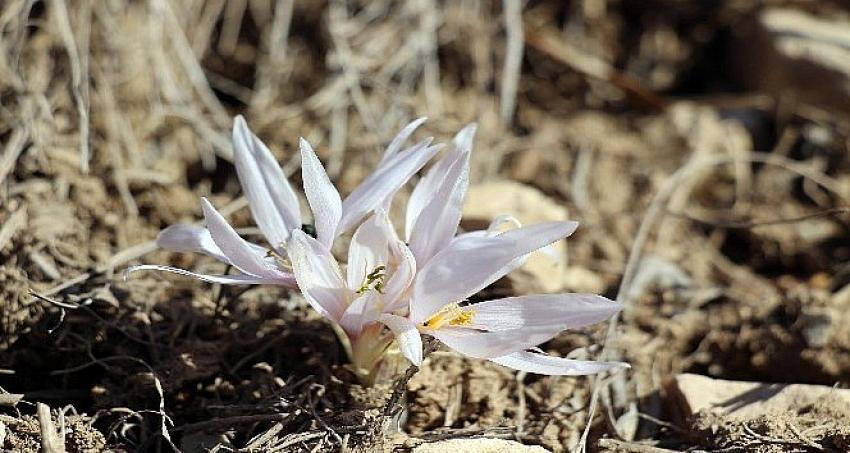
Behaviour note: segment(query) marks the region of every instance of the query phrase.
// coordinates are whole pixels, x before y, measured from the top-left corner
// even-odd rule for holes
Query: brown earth
[[[850,386],[850,244],[848,236],[850,118],[846,110],[820,103],[796,85],[758,85],[765,71],[790,71],[795,75],[771,81],[806,79],[803,66],[767,66],[741,59],[741,48],[763,44],[744,35],[766,11],[762,1],[708,2],[531,1],[523,6],[521,21],[499,2],[375,1],[292,2],[191,0],[36,2],[8,0],[0,5],[0,365],[2,448],[36,452],[41,438],[34,403],[48,403],[57,422],[65,418],[67,451],[182,449],[191,451],[403,451],[444,439],[494,437],[565,452],[580,444],[596,450],[847,451],[849,415],[824,405],[741,422],[704,414],[684,426],[674,425],[662,384],[679,372],[766,382]],[[273,150],[298,187],[297,138],[310,139],[345,194],[365,176],[399,126],[420,115],[431,117],[416,137],[432,135],[443,142],[470,120],[479,123],[472,166],[473,184],[510,179],[538,190],[583,225],[567,242],[566,272],[527,278],[563,278],[563,290],[598,291],[627,305],[610,334],[604,325],[564,334],[541,347],[549,353],[580,358],[610,357],[629,361],[633,369],[604,380],[525,375],[446,351],[435,351],[407,384],[401,414],[389,420],[381,415],[394,386],[394,375],[370,390],[359,386],[333,330],[297,296],[274,288],[223,288],[155,272],[122,277],[128,264],[154,263],[219,273],[224,266],[205,257],[156,251],[151,242],[166,225],[200,220],[199,197],[208,196],[248,238],[257,237],[230,161],[229,126],[238,112]],[[844,3],[777,1],[769,4],[840,24],[850,20]],[[479,297],[502,296],[540,285],[506,278]],[[818,91],[843,90],[832,68]]]

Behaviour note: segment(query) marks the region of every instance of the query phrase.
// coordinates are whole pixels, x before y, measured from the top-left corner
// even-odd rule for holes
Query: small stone
[[[500,215],[510,215],[518,219],[523,225],[527,225],[544,222],[569,220],[567,210],[563,205],[550,198],[534,187],[511,181],[497,181],[470,186],[464,207],[464,226],[467,230],[483,228]],[[564,288],[566,265],[566,246],[564,241],[558,241],[553,247],[555,256],[560,257],[559,260],[545,253],[535,252],[522,267],[507,276],[518,293],[542,292],[547,293],[556,292]]]
[[[668,401],[674,413],[683,423],[701,411],[710,411],[733,420],[748,420],[768,413],[797,412],[813,406],[819,401],[827,400],[850,409],[850,390],[819,385],[801,384],[782,384],[736,381],[717,379],[695,374],[679,374],[666,385]]]

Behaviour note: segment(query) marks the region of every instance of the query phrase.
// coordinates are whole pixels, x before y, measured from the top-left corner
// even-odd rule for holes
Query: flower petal
[[[158,247],[166,250],[178,252],[195,252],[204,253],[224,262],[229,264],[229,260],[224,255],[220,248],[216,245],[211,236],[209,230],[203,227],[189,224],[177,224],[168,227],[160,232],[156,241]]]
[[[270,150],[250,130],[243,117],[240,115],[235,118],[233,130],[234,160],[238,179],[249,203],[253,218],[266,237],[269,243],[279,252],[288,239],[290,230],[301,227],[301,219],[298,199],[282,170]]]
[[[422,210],[415,223],[409,238],[410,248],[416,258],[417,265],[421,267],[432,257],[451,242],[457,231],[462,215],[462,207],[469,183],[469,154],[467,153],[458,157],[444,177],[439,187],[430,201]]]
[[[125,272],[125,277],[134,272],[151,270],[158,271],[162,271],[192,277],[206,282],[222,284],[242,285],[265,284],[282,286],[297,289],[297,285],[294,276],[291,275],[273,279],[248,275],[216,275],[200,274],[174,267],[157,265],[139,265],[127,268]]]
[[[407,124],[394,138],[387,147],[385,151],[379,166],[387,162],[399,152],[402,146],[416,130],[420,126],[427,120],[427,117],[421,117]]]
[[[409,242],[415,223],[422,211],[433,198],[445,179],[450,167],[462,156],[468,156],[472,148],[472,141],[477,126],[473,123],[467,126],[458,133],[453,140],[453,148],[431,167],[424,177],[418,182],[412,193],[407,205],[405,221],[405,239]]]
[[[206,198],[202,198],[201,203],[208,230],[215,244],[232,265],[244,273],[259,277],[278,278],[280,271],[271,267],[267,261],[265,256],[257,247],[252,245],[240,237],[236,232]]]
[[[288,245],[288,253],[299,288],[311,306],[324,316],[332,321],[339,322],[347,307],[349,292],[340,273],[338,264],[328,249],[317,241],[300,230],[293,230],[291,239]]]
[[[405,151],[400,152],[378,168],[343,201],[342,216],[337,233],[341,234],[351,229],[365,217],[368,213],[381,206],[391,197],[429,160],[438,152],[442,145],[429,146],[431,139],[427,139]]]
[[[350,337],[355,338],[360,334],[365,326],[369,324],[377,321],[380,311],[378,306],[380,294],[374,291],[369,291],[354,300],[347,308],[344,312],[339,321],[340,325]]]
[[[563,330],[591,325],[606,320],[621,310],[623,305],[602,296],[591,294],[547,294],[543,295],[529,295],[491,300],[469,305],[469,309],[474,310],[473,324],[489,331],[532,330],[543,329],[557,333]]]
[[[423,346],[420,334],[413,323],[406,318],[390,314],[382,314],[379,319],[385,325],[393,332],[397,340],[400,349],[402,353],[413,365],[420,366],[423,359]]]
[[[377,265],[387,266],[389,241],[386,229],[382,224],[379,214],[375,214],[362,224],[356,231],[352,238],[349,248],[347,267],[348,287],[355,290],[363,285],[368,274],[376,270]],[[382,273],[387,275],[386,268]]]
[[[406,314],[409,312],[407,304],[409,299],[405,295],[408,289],[414,280],[416,272],[416,260],[413,254],[404,242],[397,238],[393,238],[390,242],[390,249],[392,273],[386,283],[384,295],[385,304],[383,310],[384,312],[389,313],[401,311]]]
[[[414,323],[420,323],[448,303],[459,301],[471,296],[503,276],[510,271],[515,260],[572,233],[578,225],[574,222],[549,222],[519,228],[491,237],[475,236],[471,235],[460,241],[454,241],[432,258],[419,271],[414,285],[411,303],[411,315]]]
[[[482,237],[475,241],[469,240],[452,244],[432,258],[423,268],[419,268],[413,287],[410,305],[411,318],[415,324],[421,323],[448,303],[462,300],[491,283],[494,269],[499,269],[511,260],[510,251],[499,239]]]
[[[302,138],[300,144],[302,159],[302,178],[305,192],[311,208],[319,242],[329,249],[337,234],[337,230],[342,214],[342,203],[339,193],[330,180],[324,168],[309,143]]]
[[[499,357],[488,359],[494,362],[507,367],[522,371],[547,375],[564,375],[571,376],[595,374],[606,371],[624,368],[630,368],[629,364],[621,362],[579,361],[526,351],[522,351]]]

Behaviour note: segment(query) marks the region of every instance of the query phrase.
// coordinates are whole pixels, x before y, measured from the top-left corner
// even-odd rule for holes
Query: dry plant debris
[[[846,29],[846,4],[825,0],[806,2],[623,2],[602,0],[507,2],[403,0],[305,2],[256,0],[53,1],[7,0],[0,5],[0,323],[1,448],[36,452],[42,445],[37,403],[47,404],[57,434],[64,418],[64,451],[181,449],[188,451],[406,451],[428,441],[485,437],[513,440],[560,452],[586,446],[588,451],[847,451],[847,415],[815,406],[804,413],[738,422],[706,415],[679,427],[666,407],[665,380],[682,372],[765,383],[805,383],[848,388],[850,372],[850,250],[847,208],[850,204],[850,128],[846,108],[847,72],[823,59],[848,48],[825,31]],[[614,327],[566,333],[542,346],[549,353],[577,359],[597,356],[604,339],[606,357],[631,362],[633,370],[611,380],[530,376],[443,351],[434,353],[407,386],[405,411],[387,422],[380,413],[391,390],[360,387],[332,330],[297,297],[281,290],[222,288],[155,274],[124,281],[121,274],[128,264],[165,263],[199,272],[224,272],[222,265],[206,258],[156,251],[152,241],[166,225],[200,220],[199,196],[208,197],[234,225],[256,234],[234,173],[228,128],[235,114],[243,114],[297,182],[299,135],[311,141],[333,180],[347,192],[363,179],[399,126],[422,114],[432,117],[421,133],[447,139],[464,123],[479,122],[472,167],[473,185],[511,179],[542,193],[583,224],[568,244],[564,286],[593,288],[628,305]],[[787,30],[811,50],[804,68],[787,55]],[[513,295],[514,285],[498,282],[488,295]]]

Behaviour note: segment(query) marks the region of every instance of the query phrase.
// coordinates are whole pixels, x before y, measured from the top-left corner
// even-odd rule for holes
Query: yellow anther
[[[424,327],[436,330],[447,325],[452,326],[468,326],[472,325],[475,311],[469,308],[461,308],[456,302],[445,306],[423,323]]]

